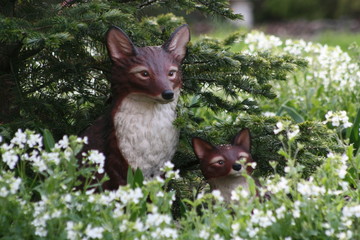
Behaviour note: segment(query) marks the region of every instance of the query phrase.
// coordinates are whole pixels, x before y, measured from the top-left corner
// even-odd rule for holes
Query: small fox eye
[[[219,160],[217,163],[220,165],[223,165],[225,162],[223,160]]]
[[[149,72],[145,70],[143,71],[140,72],[140,73],[142,77],[148,77],[149,76]]]
[[[172,70],[170,72],[169,70],[168,76],[173,77],[175,76],[176,72],[177,71]]]

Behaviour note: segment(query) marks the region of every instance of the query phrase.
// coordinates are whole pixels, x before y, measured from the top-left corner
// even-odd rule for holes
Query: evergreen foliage
[[[3,136],[10,136],[17,128],[48,129],[58,138],[65,134],[77,134],[102,114],[107,101],[110,97],[109,84],[107,80],[110,64],[104,44],[104,34],[112,24],[123,29],[137,46],[160,45],[166,40],[174,29],[186,21],[170,13],[157,16],[144,16],[144,11],[151,7],[165,8],[169,12],[177,10],[188,12],[199,11],[210,16],[219,16],[231,19],[241,19],[240,15],[233,14],[229,8],[227,0],[186,0],[174,1],[140,0],[132,1],[123,0],[91,1],[79,0],[57,1],[53,0],[42,1],[29,0],[25,1],[1,1],[0,22],[0,100],[0,130]],[[205,133],[213,142],[226,143],[240,127],[246,126],[253,130],[255,157],[260,163],[263,173],[268,174],[267,160],[269,155],[280,162],[277,152],[280,141],[268,131],[276,124],[276,119],[266,119],[244,115],[260,113],[255,98],[276,98],[269,82],[286,80],[286,74],[290,71],[306,65],[305,61],[289,55],[275,56],[265,52],[258,55],[243,54],[231,51],[232,44],[241,40],[243,36],[234,34],[222,41],[206,38],[191,43],[188,47],[188,54],[183,64],[183,88],[177,124],[182,129],[182,140],[175,161],[178,167],[183,167],[194,160],[189,143],[190,137]],[[332,149],[333,145],[323,142],[314,149],[312,144],[304,148],[304,159],[310,154],[324,154],[325,145]],[[218,123],[216,117],[218,113],[231,113],[234,119],[241,114],[240,121]],[[319,142],[327,133],[322,128],[309,124],[309,128],[314,128],[319,134]],[[195,111],[203,111],[201,118]],[[309,166],[314,165],[309,157]]]

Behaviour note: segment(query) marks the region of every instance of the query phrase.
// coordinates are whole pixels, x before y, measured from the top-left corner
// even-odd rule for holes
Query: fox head
[[[136,47],[125,33],[119,28],[115,27],[111,27],[106,34],[106,44],[108,52],[113,64],[111,82],[113,93],[113,97],[126,96],[131,94],[133,98],[146,101],[153,101],[161,103],[167,103],[175,100],[176,95],[179,91],[182,84],[181,78],[180,65],[186,54],[186,46],[190,39],[190,32],[187,25],[182,25],[174,31],[168,40],[161,46]]]
[[[248,174],[252,174],[253,168],[247,164],[253,162],[250,152],[251,145],[250,136],[250,132],[247,128],[240,131],[235,137],[232,144],[223,145],[215,146],[208,142],[200,138],[196,137],[192,138],[192,143],[195,154],[200,162],[200,168],[203,174],[206,179],[212,179],[230,176],[241,176],[244,171]]]

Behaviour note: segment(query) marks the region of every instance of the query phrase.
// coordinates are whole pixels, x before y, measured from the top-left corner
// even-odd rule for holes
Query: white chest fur
[[[129,96],[124,99],[114,117],[114,123],[120,151],[133,169],[140,168],[143,173],[145,178],[148,179],[161,174],[160,169],[166,161],[170,161],[174,155],[179,137],[179,131],[174,127],[173,122],[176,117],[176,108],[179,92],[178,90],[175,94],[175,101],[165,104],[140,100],[135,96]]]

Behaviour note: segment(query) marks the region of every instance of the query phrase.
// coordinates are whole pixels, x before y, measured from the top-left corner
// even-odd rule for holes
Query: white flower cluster
[[[48,197],[43,196],[41,200],[37,202],[33,203],[34,211],[33,215],[34,219],[31,223],[35,228],[35,235],[42,237],[46,237],[48,233],[47,226],[47,221],[51,220],[52,219],[58,218],[62,216],[62,211],[58,210],[49,211],[49,209],[52,204],[53,203],[46,198]]]
[[[165,178],[170,179],[178,179],[180,178],[179,171],[178,169],[174,171],[173,168],[174,170],[174,164],[169,161],[168,161],[166,162],[165,162],[163,167],[160,170],[164,172],[165,172]]]
[[[288,193],[290,192],[290,186],[289,181],[288,179],[284,177],[279,177],[281,178],[273,179],[267,179],[267,181],[265,187],[262,189],[261,189],[264,194],[266,193],[264,192],[270,192],[274,194],[281,192]]]
[[[348,128],[352,126],[352,123],[349,122],[349,119],[346,112],[344,111],[332,112],[334,111],[328,111],[326,115],[325,116],[326,120],[322,123],[327,124],[325,123],[331,122],[332,126],[337,127],[339,127],[341,124],[344,128]]]
[[[91,191],[87,193],[89,196],[88,201],[92,203],[96,203],[104,205],[109,205],[113,203],[113,202],[117,202],[118,204],[119,209],[131,203],[138,204],[140,201],[144,196],[143,192],[141,188],[137,188],[133,189],[128,186],[121,186],[115,191],[105,191],[104,193],[100,194],[95,194]]]
[[[14,177],[13,173],[3,171],[0,176],[0,197],[6,197],[10,195],[8,194],[16,194],[17,192],[20,188],[22,180],[19,178]]]
[[[297,184],[297,191],[301,194],[306,197],[312,197],[323,196],[326,192],[326,191],[325,187],[321,186],[318,186],[311,181],[302,181]]]
[[[100,152],[97,150],[90,150],[86,155],[85,153],[82,155],[87,156],[87,160],[92,164],[95,164],[97,169],[97,172],[100,174],[104,173],[105,158],[104,154]]]
[[[213,190],[212,193],[213,196],[217,201],[222,202],[224,201],[224,199],[220,191],[218,190]]]
[[[246,35],[244,41],[248,48],[244,53],[251,54],[255,54],[259,51],[268,51],[273,49],[282,45],[282,43],[281,39],[275,36],[270,35],[266,35],[262,32],[256,31],[252,31],[252,32]]]
[[[274,223],[276,222],[276,218],[274,217],[273,212],[269,210],[265,212],[257,209],[254,209],[253,214],[250,219],[251,223],[255,225],[257,225],[263,228],[269,227],[270,226]]]
[[[290,141],[295,139],[296,137],[300,132],[299,126],[297,125],[291,125],[290,122],[280,122],[282,121],[276,123],[276,125],[277,128],[274,129],[274,132],[276,135],[283,131],[285,131],[287,132],[287,136]]]
[[[24,133],[22,129],[18,129],[18,130],[15,134],[15,136],[11,139],[10,144],[4,143],[0,146],[0,153],[3,152],[1,156],[2,157],[2,161],[6,163],[8,165],[9,169],[14,169],[19,160],[19,158],[18,153],[13,149],[16,148],[24,149],[25,147],[38,149],[42,149],[43,146],[42,137],[40,134],[35,134],[31,131],[27,130]],[[0,142],[2,142],[2,138],[1,140]]]
[[[237,202],[241,200],[242,200],[246,199],[245,200],[249,198],[250,194],[249,190],[244,188],[242,185],[238,185],[240,186],[236,188],[236,189],[231,192],[231,200]]]
[[[18,129],[18,130],[15,134],[14,138],[11,140],[11,144],[12,144],[21,148],[24,148],[26,145],[31,148],[34,148],[39,147],[37,148],[42,148],[43,144],[43,140],[41,135],[39,134],[33,134],[33,132],[26,130],[28,131],[24,132],[20,129]]]
[[[333,161],[333,165],[337,170],[336,172],[340,179],[344,179],[347,173],[348,165],[348,161],[349,159],[347,155],[346,154],[342,154],[342,155],[332,153],[328,153],[327,156],[327,158]]]
[[[356,205],[352,206],[345,206],[342,211],[343,216],[347,218],[353,217],[360,218],[360,205]]]
[[[306,75],[307,81],[312,82],[318,85],[323,85],[327,91],[329,86],[335,84],[337,90],[341,90],[352,91],[356,85],[360,84],[360,67],[352,61],[351,57],[345,52],[341,50],[338,46],[334,48],[323,45],[317,43],[307,42],[303,40],[295,40],[287,39],[284,43],[277,37],[269,35],[256,31],[252,31],[246,35],[244,41],[248,47],[243,53],[254,54],[263,51],[270,51],[276,54],[282,54],[286,53],[294,56],[305,57],[309,63],[308,74]]]
[[[72,221],[69,221],[66,223],[67,239],[71,240],[84,239],[82,240],[95,239],[103,239],[103,232],[106,230],[102,227],[93,227],[92,224],[87,225],[87,226],[84,233],[83,232],[83,224],[82,222],[78,222],[76,223]]]

